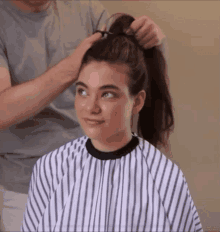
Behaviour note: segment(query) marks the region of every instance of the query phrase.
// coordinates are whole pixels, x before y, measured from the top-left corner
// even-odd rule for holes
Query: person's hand
[[[75,57],[75,56],[78,57],[78,60],[81,56],[83,59],[83,57],[86,52],[93,44],[95,42],[101,39],[102,38],[102,34],[98,32],[96,33],[91,35],[85,39],[78,45],[76,49],[72,55]],[[101,29],[101,31],[106,29],[106,25],[104,25]]]
[[[90,36],[85,39],[80,43],[72,54],[67,58],[69,70],[72,74],[73,72],[73,81],[74,81],[78,78],[78,74],[81,64],[83,57],[88,49],[93,45],[93,43],[101,39],[102,38],[102,34],[98,32]],[[102,30],[106,30],[106,25],[105,25],[100,29]]]
[[[162,42],[165,37],[166,37],[158,25],[148,16],[144,15],[136,18],[135,19],[132,23],[127,31],[124,32],[129,35],[134,35],[136,39],[137,39],[139,43],[144,49],[148,49],[153,47],[155,46],[159,46]]]

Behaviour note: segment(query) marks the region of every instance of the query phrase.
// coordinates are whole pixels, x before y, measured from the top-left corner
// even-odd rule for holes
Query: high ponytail
[[[165,81],[168,79],[167,75],[167,71],[166,62],[164,57],[161,51],[154,47],[150,50],[151,56],[149,59],[149,50],[144,52],[147,65],[148,65],[148,84],[145,88],[147,95],[144,106],[139,114],[138,127],[138,134],[148,141],[156,147],[160,144],[166,147],[170,133],[174,124],[174,119],[172,109],[172,103],[167,82]]]

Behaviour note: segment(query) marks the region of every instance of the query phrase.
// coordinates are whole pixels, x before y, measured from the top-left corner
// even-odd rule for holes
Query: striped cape
[[[185,177],[179,167],[170,160],[150,143],[133,133],[132,139],[125,147],[113,152],[101,152],[96,149],[87,136],[83,136],[66,144],[55,150],[41,157],[34,166],[29,187],[28,199],[21,228],[22,232],[38,231],[81,232],[95,231],[100,232],[105,231],[114,232],[135,232],[139,231],[150,232],[192,232],[199,232],[203,231],[199,216],[188,188]]]

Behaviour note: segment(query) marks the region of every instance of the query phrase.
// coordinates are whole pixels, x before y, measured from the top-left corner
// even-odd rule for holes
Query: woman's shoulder
[[[145,161],[145,163],[152,177],[156,180],[156,179],[161,180],[159,179],[167,180],[167,182],[169,178],[175,179],[174,178],[178,176],[178,181],[182,181],[184,177],[182,170],[170,159],[160,150],[146,140],[140,137],[135,134],[138,138],[139,139],[139,143],[138,147],[139,151],[142,155]]]
[[[54,166],[65,162],[66,159],[71,156],[72,157],[78,153],[80,153],[85,146],[85,144],[88,138],[87,136],[82,136],[78,138],[70,141],[56,149],[44,155],[40,158],[37,161],[35,165],[37,166],[41,166],[42,168],[42,164],[46,165],[50,165],[51,168],[55,167]]]

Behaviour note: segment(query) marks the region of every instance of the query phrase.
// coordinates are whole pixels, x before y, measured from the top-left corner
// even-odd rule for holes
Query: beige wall
[[[110,14],[118,12],[123,12],[128,13],[136,17],[143,15],[148,15],[159,25],[167,36],[169,47],[169,51],[170,87],[174,105],[175,127],[174,132],[170,138],[173,161],[178,164],[184,173],[188,182],[190,191],[200,215],[204,231],[207,231],[215,228],[220,230],[220,141],[220,119],[219,110],[220,106],[219,45],[219,18],[220,2],[214,1],[125,1],[102,1],[103,5],[109,10]]]

